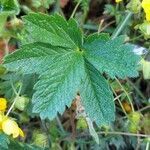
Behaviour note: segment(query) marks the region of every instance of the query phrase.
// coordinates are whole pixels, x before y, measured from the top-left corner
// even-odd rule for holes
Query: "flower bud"
[[[23,96],[19,96],[16,101],[15,106],[15,108],[19,109],[20,111],[24,111],[26,107],[29,102],[29,98]]]

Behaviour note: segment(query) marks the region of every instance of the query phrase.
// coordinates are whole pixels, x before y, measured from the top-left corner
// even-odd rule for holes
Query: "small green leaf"
[[[43,0],[45,1],[37,0],[32,0],[32,6],[36,8],[45,7],[43,8],[49,9],[50,5],[51,5],[56,1],[54,0]]]
[[[128,76],[130,77],[134,77],[138,75],[137,69],[139,60],[139,56],[135,55],[132,50],[133,50],[133,46],[132,46],[129,44],[124,44],[124,38],[122,37],[118,37],[112,40],[113,39],[106,39],[109,37],[104,37],[104,35],[100,35],[97,37],[93,38],[93,42],[91,39],[90,42],[89,42],[88,38],[87,40],[84,44],[84,50],[85,48],[84,54],[88,61],[102,73],[104,72],[108,74],[111,78],[114,78],[116,76],[120,78],[124,78]]]
[[[0,15],[0,35],[1,33],[4,29],[4,28],[7,18],[11,13],[12,12],[3,11],[5,12],[1,12]]]
[[[7,17],[14,14],[18,14],[19,12],[19,5],[17,1],[18,0],[0,0],[0,34],[3,32],[5,24],[7,20]]]
[[[7,136],[8,135],[6,135],[2,133],[0,133],[0,149],[5,149],[3,148],[7,149],[8,147],[8,145],[10,142]]]
[[[142,59],[142,62],[141,60],[143,74],[144,79],[150,79],[150,61],[149,61]]]
[[[18,140],[11,139],[10,143],[9,144],[7,149],[5,150],[48,150],[48,148],[43,148],[36,146],[32,144],[27,144],[22,142],[16,141]]]
[[[89,6],[90,0],[73,0],[77,3],[81,3],[80,6],[81,4],[81,8],[84,12],[85,13],[89,10]]]
[[[0,9],[1,7],[0,11],[13,11],[15,15],[16,14],[19,14],[20,10],[18,1],[16,0],[0,0]]]
[[[87,61],[86,60],[85,67],[85,78],[80,89],[81,99],[88,115],[91,119],[91,120],[96,122],[98,125],[107,124],[114,120],[115,116],[114,115],[115,110],[114,109],[113,95],[105,78]]]
[[[33,87],[34,85],[37,81],[37,75],[33,74],[23,74],[17,71],[18,72],[7,72],[7,74],[3,75],[0,76],[0,93],[10,102],[12,102],[13,98],[12,100],[12,95],[14,95],[14,89],[13,91],[12,86],[13,84],[16,89],[17,89],[21,86],[19,85],[22,84],[22,88],[20,94],[21,95],[25,94],[29,97],[32,97],[33,93]]]

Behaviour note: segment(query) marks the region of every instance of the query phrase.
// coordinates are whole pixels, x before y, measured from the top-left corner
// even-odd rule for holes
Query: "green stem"
[[[11,111],[13,108],[21,92],[22,86],[21,84],[17,93],[16,90],[14,91],[16,95],[16,96],[11,106],[7,112],[6,116],[8,116]],[[14,90],[14,87],[13,88]]]
[[[89,10],[86,10],[83,14],[82,20],[82,24],[84,24],[86,20],[88,13]]]
[[[9,49],[8,45],[9,39],[5,39],[4,41],[5,43],[5,47],[4,52],[5,50],[5,55],[6,57],[9,53]]]
[[[19,95],[18,94],[15,87],[14,86],[12,79],[11,78],[10,83],[12,88],[15,95]]]
[[[116,38],[122,31],[124,29],[132,15],[132,12],[128,11],[128,12],[124,19],[119,23],[118,27],[117,27],[112,35],[112,39]]]
[[[134,133],[123,132],[113,131],[108,132],[110,131],[101,131],[96,133],[98,133],[98,135],[104,134],[107,135],[119,135],[130,136],[141,137],[146,138],[150,138],[150,135],[142,134],[136,133],[138,134]],[[78,138],[78,139],[82,137],[84,137],[91,136],[89,134],[85,133],[86,134],[82,134],[76,137]],[[147,144],[148,146],[147,147],[149,148],[149,144]],[[148,150],[147,148],[146,150]]]
[[[140,97],[144,100],[146,101],[146,98],[136,86],[133,82],[128,79],[127,78],[127,82],[132,86],[133,86],[133,87],[137,92]]]
[[[59,127],[62,133],[65,135],[66,133],[64,129],[58,116],[57,115],[56,119]]]
[[[47,135],[49,148],[51,148],[51,138],[49,132],[49,130],[46,125],[46,121],[45,120],[41,120],[41,122],[46,134]]]
[[[70,18],[73,18],[77,10],[77,9],[79,6],[82,0],[78,1],[78,2],[75,7],[72,13]]]
[[[139,39],[143,37],[142,33],[141,35],[135,37],[129,40],[129,42],[133,41],[134,43],[134,41]]]
[[[133,112],[134,112],[134,108],[132,102],[132,101],[128,93],[125,89],[117,78],[115,78],[117,82],[120,86],[126,95],[129,101]]]
[[[144,107],[137,111],[141,112],[147,110],[145,109],[150,109],[150,105],[149,105],[145,107]]]
[[[149,138],[150,136],[150,135],[140,134],[131,133],[123,132],[116,132],[118,131],[114,132],[116,131],[110,132],[105,132],[101,131],[103,132],[98,132],[98,134],[106,134],[119,135],[131,136],[142,137]]]
[[[52,12],[53,13],[60,13],[65,19],[65,16],[60,6],[60,0],[56,0],[55,6],[53,11]],[[51,15],[51,11],[50,13]]]
[[[103,22],[104,22],[104,19],[100,21],[98,29],[98,36],[100,34]]]
[[[111,85],[111,88],[119,103],[123,111],[127,118],[128,118],[128,113],[127,115],[126,111],[123,106],[119,98],[117,98],[117,95],[115,91],[112,87]]]
[[[146,145],[146,150],[150,150],[149,149],[150,142],[148,141]]]
[[[60,0],[56,0],[56,4],[54,10],[54,12],[59,12],[60,6]]]

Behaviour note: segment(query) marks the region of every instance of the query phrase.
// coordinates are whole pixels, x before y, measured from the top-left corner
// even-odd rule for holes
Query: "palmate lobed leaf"
[[[84,61],[81,55],[75,52],[71,53],[69,53],[60,57],[56,59],[54,63],[48,67],[48,70],[43,73],[40,77],[38,82],[35,85],[35,89],[36,91],[33,96],[34,111],[40,113],[41,118],[44,118],[49,117],[47,118],[52,119],[57,115],[57,111],[58,112],[62,114],[65,110],[65,106],[70,106],[73,99],[75,98],[80,85],[81,79],[83,76],[83,69],[82,67],[84,63]]]
[[[115,119],[114,115],[115,109],[113,99],[113,95],[106,80],[90,63],[86,60],[85,61],[84,73],[85,77],[80,88],[80,91],[81,99],[85,108],[88,112],[88,114],[92,121],[94,121],[98,124],[108,124]]]
[[[119,77],[120,78],[130,77],[134,77],[138,76],[138,73],[136,69],[139,61],[139,56],[133,54],[133,46],[129,44],[124,44],[124,37],[122,36],[118,37],[114,39],[110,39],[107,34],[106,36],[103,34],[98,36],[96,35],[89,36],[86,40],[83,46],[85,50],[84,53],[84,54],[88,61],[90,61],[94,66],[96,68],[102,73],[104,72],[108,74],[111,78],[115,78],[115,76]]]
[[[71,48],[77,48],[77,45],[81,45],[82,41],[82,35],[81,30],[76,26],[78,26],[75,20],[70,19],[68,22],[61,17],[57,14],[53,15],[54,16],[49,16],[45,14],[41,14],[37,13],[38,14],[32,13],[31,14],[24,17],[23,18],[24,24],[25,22],[25,27],[27,32],[25,40],[25,43],[32,43],[37,41],[39,42],[48,43],[54,46],[59,46]],[[73,29],[74,31],[71,30]]]
[[[36,42],[28,44],[22,46],[21,48],[11,55],[5,59],[6,66],[11,70],[13,71],[17,69],[17,70],[21,70],[24,74],[38,73],[39,74],[41,73],[48,68],[51,63],[55,61],[53,60],[67,53],[69,52],[67,51],[71,51],[71,50],[67,48],[57,47],[51,45],[46,43]],[[12,62],[11,65],[8,65],[6,64],[10,62]]]
[[[36,91],[33,96],[33,110],[35,113],[39,113],[42,119],[47,118],[52,119],[56,116],[58,111],[61,115],[64,111],[66,106],[70,106],[72,101],[78,92],[80,93],[82,102],[89,117],[98,124],[107,124],[114,119],[115,113],[112,93],[109,88],[108,84],[99,72],[105,72],[112,77],[118,76],[119,77],[134,76],[138,75],[136,70],[138,63],[138,57],[133,54],[132,50],[132,46],[124,44],[124,40],[121,37],[111,40],[108,34],[95,34],[90,36],[84,40],[83,35],[75,20],[71,19],[67,21],[62,17],[58,15],[49,16],[42,14],[36,14],[32,13],[24,17],[25,27],[26,31],[25,40],[22,47],[18,50],[5,58],[5,65],[11,70],[22,70],[24,74],[35,73],[39,74],[39,79],[34,88]]]

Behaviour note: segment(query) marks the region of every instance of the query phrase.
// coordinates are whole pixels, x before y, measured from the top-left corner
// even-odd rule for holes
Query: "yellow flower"
[[[21,130],[16,122],[10,118],[6,117],[4,114],[0,113],[0,130],[2,130],[5,134],[10,135],[14,136],[12,137],[14,138],[18,137],[20,135],[22,137],[24,137],[24,134],[22,130]]]
[[[146,20],[149,21],[150,21],[150,12],[148,13],[146,13]]]
[[[23,137],[24,137],[24,135],[23,131],[19,128],[17,123],[13,120],[9,118],[7,118],[3,120],[2,125],[2,129],[4,133],[8,135],[12,135],[14,139],[15,138],[19,136],[19,135]]]
[[[4,117],[4,113],[2,112],[0,112],[0,131],[2,128],[2,122]]]
[[[0,131],[2,131],[6,134],[8,135],[12,135],[14,139],[15,138],[19,136],[19,135],[23,137],[24,137],[24,134],[22,130],[21,130],[16,122],[10,118],[8,116],[4,115],[4,113],[7,107],[7,100],[4,98],[0,98]]]
[[[0,98],[0,111],[4,111],[3,112],[6,110],[7,106],[7,100],[4,98]]]
[[[116,3],[118,3],[122,1],[123,0],[115,0]]]
[[[144,10],[144,11],[146,14],[146,20],[149,21],[150,21],[150,0],[143,0],[142,2],[142,6]]]
[[[149,9],[150,11],[150,0],[143,0],[142,3],[142,7],[145,9]]]

